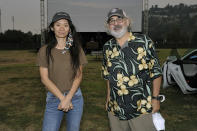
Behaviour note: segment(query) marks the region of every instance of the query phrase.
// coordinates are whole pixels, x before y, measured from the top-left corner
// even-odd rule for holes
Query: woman
[[[37,57],[40,73],[42,83],[43,83],[48,91],[46,101],[46,106],[43,123],[42,131],[58,131],[60,127],[62,119],[64,114],[66,114],[66,123],[67,131],[78,131],[80,126],[80,122],[83,110],[83,98],[79,86],[82,79],[82,69],[83,65],[87,63],[84,53],[79,43],[76,31],[69,14],[65,12],[57,12],[53,17],[50,25],[49,26],[49,36],[50,40],[49,44],[42,47],[40,49]]]

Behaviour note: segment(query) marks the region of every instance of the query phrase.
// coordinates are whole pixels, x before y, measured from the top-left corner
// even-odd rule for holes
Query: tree
[[[197,30],[193,33],[191,41],[191,46],[195,48],[197,48]]]

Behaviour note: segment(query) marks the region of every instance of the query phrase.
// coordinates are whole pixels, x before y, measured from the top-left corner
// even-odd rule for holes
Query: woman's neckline
[[[65,50],[63,49],[59,49],[55,47],[54,49],[59,50]]]

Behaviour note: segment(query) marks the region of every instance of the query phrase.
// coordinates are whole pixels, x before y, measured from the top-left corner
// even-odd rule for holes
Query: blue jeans
[[[58,106],[60,102],[61,101],[50,92],[47,93],[46,103],[46,107],[44,117],[42,131],[58,131],[60,127],[62,119],[65,113],[66,115],[66,131],[79,131],[81,118],[82,117],[83,109],[83,99],[82,94],[80,88],[76,91],[76,92],[72,99],[73,109],[68,111],[66,113],[60,110],[58,110]],[[65,94],[66,96],[66,93]]]

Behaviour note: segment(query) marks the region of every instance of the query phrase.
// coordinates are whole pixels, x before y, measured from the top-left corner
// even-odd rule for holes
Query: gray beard
[[[123,27],[119,32],[117,32],[113,30],[109,30],[110,34],[114,37],[116,38],[120,38],[125,35],[125,34],[127,31],[127,27]]]

